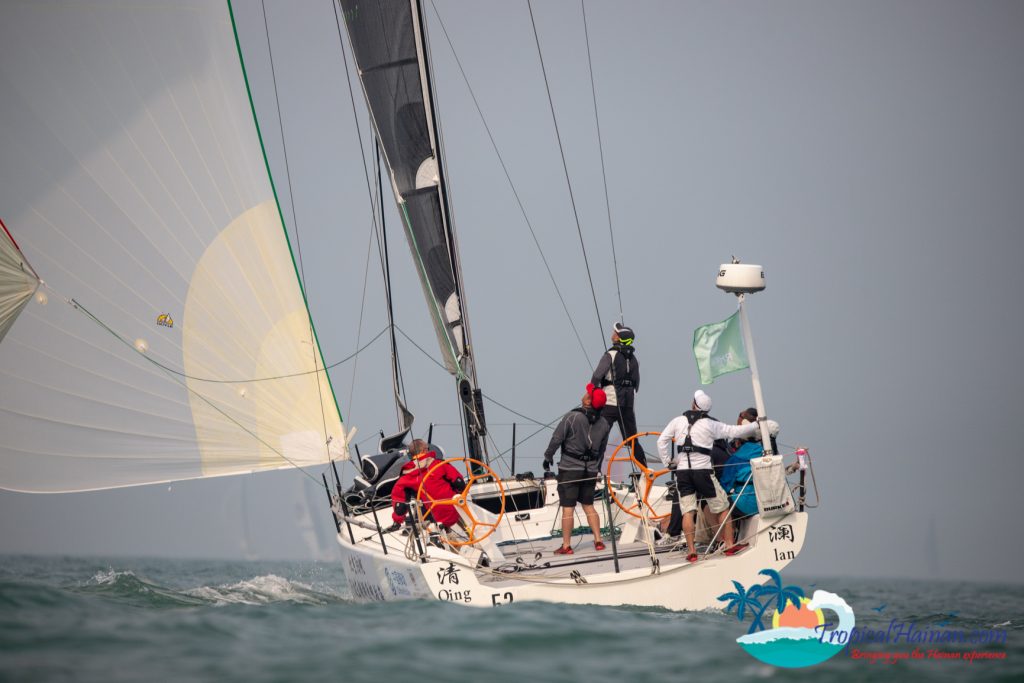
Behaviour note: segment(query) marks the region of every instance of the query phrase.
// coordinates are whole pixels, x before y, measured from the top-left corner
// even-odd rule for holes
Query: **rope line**
[[[266,41],[270,66],[275,103],[279,126],[283,155],[290,210],[292,217],[296,243],[300,278],[303,292],[308,291],[305,275],[300,233],[297,215],[285,135],[283,125],[283,118],[280,101],[266,9],[265,0],[261,0],[261,7],[264,21]],[[330,461],[329,439],[323,396],[322,382],[319,371],[316,373],[317,393],[321,415],[323,433],[325,441],[325,451]],[[314,330],[311,316],[307,316],[308,322],[311,351],[315,368],[322,364],[322,358],[319,358],[319,349]]]
[[[602,319],[599,309],[591,271],[583,238],[581,225],[569,175],[563,144],[561,138],[554,107],[551,92],[535,22],[532,7],[532,0],[527,0],[530,18],[543,76],[553,122],[572,208],[585,264],[599,329],[599,336],[602,340],[603,346],[603,330]]]
[[[319,466],[324,463],[316,463],[305,466],[300,465],[288,457],[253,431],[241,423],[203,395],[189,386],[175,375],[180,375],[162,365],[136,349],[133,344],[121,336],[73,299],[65,300],[74,308],[81,311],[102,328],[112,335],[123,344],[134,351],[145,360],[171,374],[171,379],[195,396],[244,432],[248,434],[283,460],[319,486],[321,481],[305,470],[305,467]]]
[[[269,377],[244,379],[216,379],[193,376],[170,367],[145,354],[144,356],[148,362],[157,367],[176,376],[195,381],[218,384],[232,384],[264,382],[322,373],[339,366],[356,357],[380,338],[389,329],[386,327],[354,353],[336,362],[318,369]],[[108,332],[121,341],[128,343],[123,337],[103,322],[83,305],[74,299],[69,299],[68,303],[84,313]]]
[[[431,1],[432,7],[469,93],[507,181],[544,266],[547,272],[585,359],[590,365],[590,359],[566,302],[525,208],[492,132],[485,118],[481,107],[444,24],[436,5]]]
[[[594,112],[600,159],[608,225],[612,251],[614,270],[619,307],[619,321],[624,323],[624,310],[622,300],[620,281],[612,222],[606,170],[596,96],[596,89],[593,70],[588,27],[586,17],[585,2],[581,0],[581,6],[587,53],[588,70],[589,70]]]

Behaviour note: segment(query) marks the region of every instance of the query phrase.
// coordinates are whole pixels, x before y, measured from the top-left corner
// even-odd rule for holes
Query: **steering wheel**
[[[425,503],[424,517],[430,514],[435,506],[450,505],[460,509],[469,521],[468,538],[464,541],[448,538],[447,543],[452,546],[457,547],[474,544],[493,534],[502,520],[505,510],[505,492],[500,477],[486,464],[473,458],[463,457],[461,458],[451,458],[436,462],[429,466],[417,490],[417,498]],[[462,493],[456,493],[451,499],[424,499],[424,485],[435,469],[445,464],[460,462],[466,463],[466,469],[470,474],[466,480],[466,487]],[[469,504],[472,500],[470,490],[476,482],[490,477],[497,485],[500,496],[500,508],[497,519],[493,523],[476,519]],[[477,529],[481,529],[481,534],[477,535]]]
[[[630,462],[638,469],[643,480],[643,492],[637,501],[628,506],[617,496],[613,487],[608,487],[614,503],[624,512],[634,517],[642,519],[641,506],[645,506],[649,512],[645,517],[649,520],[660,520],[669,517],[671,512],[659,515],[655,513],[649,499],[654,483],[658,478],[670,471],[666,469],[653,470],[636,459],[633,453],[635,440],[643,436],[660,436],[660,432],[642,432],[629,437],[617,446],[608,460],[607,473],[610,480],[614,464],[618,462]],[[628,445],[629,449],[622,455],[622,449]]]

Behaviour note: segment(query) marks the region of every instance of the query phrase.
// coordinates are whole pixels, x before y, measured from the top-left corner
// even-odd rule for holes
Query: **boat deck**
[[[481,583],[500,583],[515,577],[534,575],[552,578],[562,576],[582,582],[587,576],[614,573],[617,558],[619,572],[653,567],[650,547],[644,542],[619,543],[614,549],[611,541],[605,541],[606,549],[599,552],[593,548],[592,536],[574,539],[573,547],[574,555],[562,556],[553,552],[561,546],[561,538],[526,540],[501,544],[500,549],[505,556],[505,562],[495,562],[487,571],[479,572]],[[661,569],[686,564],[686,547],[683,542],[676,545],[654,545],[655,557]],[[707,545],[697,544],[697,552],[702,555],[707,551]]]

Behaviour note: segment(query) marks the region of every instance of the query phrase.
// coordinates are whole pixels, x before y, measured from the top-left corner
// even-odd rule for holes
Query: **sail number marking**
[[[513,592],[506,592],[504,593],[492,593],[491,598],[492,606],[499,606],[511,604],[514,600]]]

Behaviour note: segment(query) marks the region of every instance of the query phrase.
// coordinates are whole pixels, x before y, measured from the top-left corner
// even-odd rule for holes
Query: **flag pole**
[[[745,299],[745,293],[737,293],[739,304],[740,321],[751,372],[751,376],[756,407],[758,412],[758,421],[761,426],[761,439],[765,456],[773,455],[770,438],[766,424],[767,417],[758,370],[752,336],[748,319],[744,305]]]

